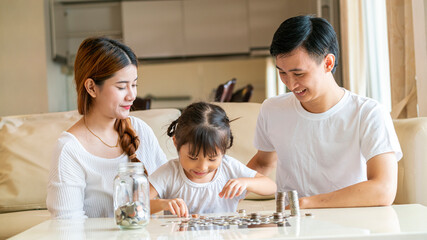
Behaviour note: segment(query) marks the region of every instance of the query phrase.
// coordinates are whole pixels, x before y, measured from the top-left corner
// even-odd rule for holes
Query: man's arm
[[[277,156],[276,152],[267,152],[258,150],[258,151],[248,163],[247,166],[248,167],[252,169],[265,176],[267,176],[270,172],[276,168],[277,160]]]
[[[374,206],[385,206],[393,204],[397,189],[397,162],[394,151],[389,153],[380,154],[370,159],[367,163],[367,181],[361,182],[333,192],[307,197],[299,198],[300,208],[317,208],[340,207],[351,207]]]

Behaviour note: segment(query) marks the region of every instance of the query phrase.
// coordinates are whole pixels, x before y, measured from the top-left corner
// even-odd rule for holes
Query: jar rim
[[[119,172],[128,172],[143,173],[144,171],[144,166],[142,162],[122,162],[124,163],[120,163],[118,168],[119,170]]]

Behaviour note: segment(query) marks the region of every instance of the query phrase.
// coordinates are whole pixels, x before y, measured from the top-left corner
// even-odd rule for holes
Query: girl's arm
[[[222,198],[231,198],[239,196],[243,193],[245,189],[250,192],[253,192],[260,195],[269,195],[273,194],[277,191],[277,187],[276,183],[266,176],[258,173],[252,178],[244,178],[230,179],[225,185],[223,189],[218,195]]]
[[[173,215],[177,215],[179,217],[188,217],[188,209],[183,199],[178,198],[172,199],[156,199],[154,198],[158,197],[158,193],[154,187],[150,184],[150,210],[151,214],[153,214],[159,212],[163,210],[169,210]]]

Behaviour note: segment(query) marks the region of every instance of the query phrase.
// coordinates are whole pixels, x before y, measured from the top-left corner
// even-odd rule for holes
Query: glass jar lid
[[[144,166],[142,162],[125,162],[119,164],[119,172],[122,173],[128,172],[131,173],[136,173],[140,174],[144,173]]]

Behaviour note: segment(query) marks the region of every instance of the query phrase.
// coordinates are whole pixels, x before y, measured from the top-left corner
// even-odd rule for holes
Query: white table
[[[21,233],[11,238],[15,240],[20,239],[100,239],[104,240],[111,239],[202,239],[406,239],[427,239],[427,207],[417,204],[395,205],[388,207],[318,209],[301,210],[301,217],[291,217],[287,219],[291,227],[278,227],[239,229],[235,226],[231,229],[192,231],[179,232],[178,223],[174,223],[172,218],[152,218],[146,228],[133,230],[120,230],[115,224],[113,218],[96,218],[81,220],[48,220]],[[263,214],[272,214],[272,212],[259,212]],[[309,212],[313,216],[304,216]]]

